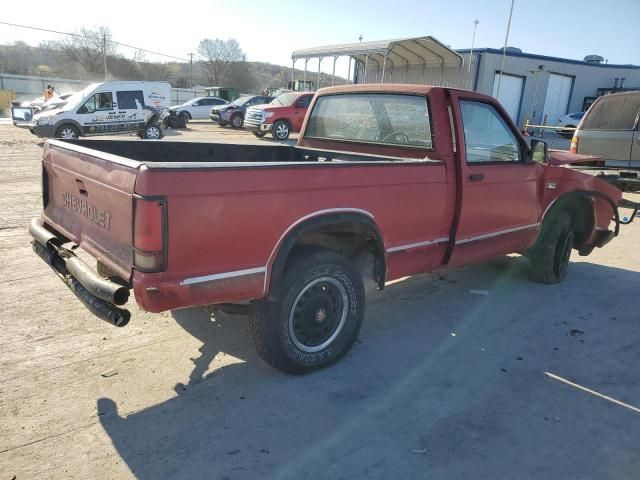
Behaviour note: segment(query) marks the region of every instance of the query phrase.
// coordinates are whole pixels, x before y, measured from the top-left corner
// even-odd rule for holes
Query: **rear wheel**
[[[559,210],[550,214],[543,224],[541,233],[536,243],[531,249],[528,254],[531,264],[530,276],[532,280],[541,283],[552,284],[560,282],[566,275],[574,240],[574,233],[571,228],[571,219],[569,213],[563,210]]]
[[[79,131],[74,125],[66,124],[59,127],[55,135],[56,138],[69,139],[75,139],[79,138]]]
[[[288,122],[281,120],[277,120],[273,126],[272,135],[274,139],[279,140],[285,140],[290,136],[291,128]]]
[[[265,132],[260,132],[254,131],[253,133],[256,137],[261,138],[263,138],[265,136]]]
[[[149,125],[151,126],[146,126],[143,130],[143,138],[146,139],[152,139],[156,140],[162,138],[162,132],[159,126],[155,125]]]
[[[332,364],[346,354],[355,342],[363,320],[365,305],[365,295],[361,276],[346,257],[329,250],[315,249],[306,251],[290,262],[280,283],[274,287],[275,299],[257,302],[252,305],[249,326],[258,352],[263,359],[274,367],[286,373],[301,374]]]

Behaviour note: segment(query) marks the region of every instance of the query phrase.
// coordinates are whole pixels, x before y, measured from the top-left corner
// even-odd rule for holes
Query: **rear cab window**
[[[433,150],[433,141],[428,101],[425,96],[413,95],[366,93],[345,94],[321,96],[317,99],[308,121],[305,137],[318,139],[375,144]]]
[[[640,94],[636,92],[630,93],[617,94],[604,97],[597,101],[589,111],[583,121],[581,130],[630,130],[634,129],[637,123],[640,110]]]

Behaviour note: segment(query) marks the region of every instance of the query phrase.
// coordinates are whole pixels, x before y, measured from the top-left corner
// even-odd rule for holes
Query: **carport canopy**
[[[463,63],[462,56],[431,36],[379,41],[362,42],[328,46],[297,50],[292,53],[292,60],[331,57],[348,56],[364,64],[370,62],[381,66],[387,63],[398,65],[408,65],[437,66],[441,68],[450,67],[461,68]]]

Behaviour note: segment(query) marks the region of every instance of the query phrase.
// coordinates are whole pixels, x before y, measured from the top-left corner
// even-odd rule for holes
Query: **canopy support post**
[[[335,85],[334,84],[335,74],[336,63],[338,56],[334,56],[333,59],[333,66],[332,71],[331,86]]]
[[[317,91],[320,87],[320,75],[321,63],[323,59],[323,57],[318,57],[318,63],[317,80],[317,84],[316,89]]]
[[[306,90],[307,74],[307,66],[309,59],[310,58],[305,58],[305,63],[303,80],[304,84],[303,88]]]
[[[349,60],[347,74],[346,78],[345,85],[349,83],[349,78],[351,74],[351,70],[352,58],[353,57],[349,56]]]
[[[368,68],[369,55],[367,54],[365,58],[365,62],[363,76],[363,83],[367,83],[367,66]]]
[[[381,83],[384,84],[384,79],[386,68],[387,56],[389,52],[386,52],[384,56],[383,64],[382,73]]]

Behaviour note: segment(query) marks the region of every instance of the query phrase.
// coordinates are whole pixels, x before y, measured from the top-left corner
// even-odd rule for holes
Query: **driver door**
[[[537,236],[541,215],[538,182],[543,168],[530,160],[529,148],[517,131],[505,111],[492,104],[473,98],[464,98],[459,92],[452,92],[452,98],[458,139],[462,197],[461,208],[453,252],[450,261],[451,265],[460,265],[501,255],[523,251]]]
[[[87,99],[77,112],[78,121],[82,127],[83,135],[90,135],[103,133],[111,131],[111,127],[115,120],[117,115],[117,111],[114,102],[114,92],[110,91],[105,91],[96,93]]]

